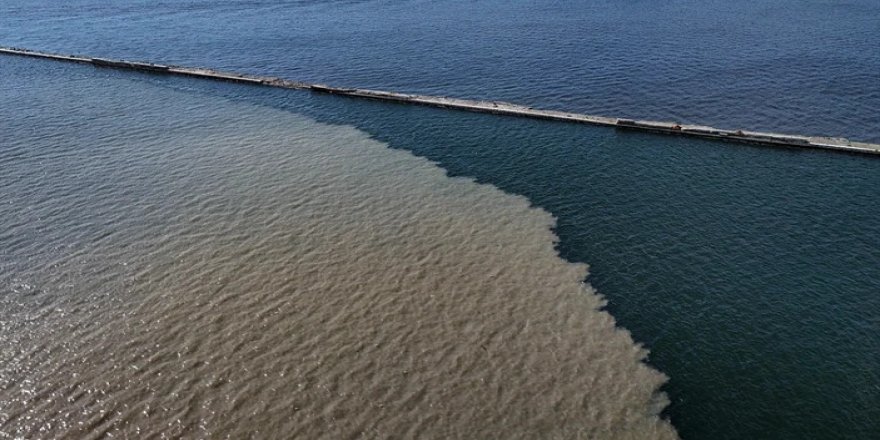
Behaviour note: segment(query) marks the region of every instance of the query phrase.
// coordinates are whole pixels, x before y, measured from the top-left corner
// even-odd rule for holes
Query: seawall
[[[790,135],[775,133],[740,130],[727,130],[706,126],[597,116],[553,110],[545,110],[504,102],[472,100],[352,88],[342,88],[319,84],[314,84],[273,77],[224,72],[212,69],[174,66],[151,63],[47,53],[18,48],[0,47],[0,54],[30,57],[88,64],[100,67],[143,71],[159,74],[186,76],[291,89],[299,89],[345,96],[486,113],[588,124],[612,127],[619,129],[704,138],[735,142],[772,146],[814,148],[861,154],[880,155],[880,145],[853,141],[844,138]]]

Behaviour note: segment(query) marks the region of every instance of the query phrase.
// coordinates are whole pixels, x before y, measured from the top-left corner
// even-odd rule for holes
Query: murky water
[[[524,199],[464,178],[452,178],[430,161],[387,146],[351,126],[329,125],[289,112],[103,73],[87,67],[2,59],[4,97],[0,127],[0,220],[0,438],[196,437],[405,438],[675,438],[674,429],[657,416],[667,399],[656,391],[666,378],[640,361],[646,355],[601,307],[603,300],[583,281],[587,267],[562,261],[554,250],[553,218]]]

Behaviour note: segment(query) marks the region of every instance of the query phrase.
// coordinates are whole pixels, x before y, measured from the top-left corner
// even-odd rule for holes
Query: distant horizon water
[[[527,0],[471,2],[462,0],[389,2],[380,0],[294,1],[189,0],[177,2],[75,0],[61,4],[45,0],[17,0],[0,4],[0,43],[57,52],[131,58],[254,73],[336,85],[503,101],[590,114],[704,124],[727,129],[746,129],[806,135],[835,136],[880,143],[880,58],[874,46],[880,35],[876,25],[880,4],[871,0],[832,2],[824,0],[741,1],[737,2],[677,0],[660,5],[645,2],[623,3],[612,0],[590,2],[562,1],[540,7]]]

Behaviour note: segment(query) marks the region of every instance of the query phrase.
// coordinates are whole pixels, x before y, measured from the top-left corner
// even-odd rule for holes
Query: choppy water
[[[665,377],[640,362],[645,355],[600,307],[603,301],[582,283],[586,267],[561,261],[554,249],[553,218],[524,199],[463,178],[451,178],[429,161],[386,146],[351,127],[323,124],[285,111],[114,77],[86,68],[4,60],[2,138],[0,281],[3,338],[0,342],[0,438],[131,436],[352,438],[427,437],[675,438],[673,428],[657,416],[667,399],[655,391]]]
[[[557,249],[566,260],[590,264],[590,283],[608,298],[608,311],[650,349],[649,363],[669,376],[667,415],[682,438],[862,439],[880,437],[880,199],[877,160],[822,152],[758,148],[636,134],[562,124],[468,114],[3,58],[0,63],[2,181],[17,189],[2,192],[2,201],[25,200],[26,209],[4,205],[3,222],[20,233],[0,236],[23,252],[2,254],[4,345],[31,348],[7,369],[22,379],[4,384],[26,393],[39,390],[23,380],[61,373],[41,369],[63,345],[81,364],[107,373],[96,359],[118,349],[117,365],[149,352],[150,333],[135,335],[118,321],[141,326],[127,316],[169,316],[160,323],[181,340],[191,331],[170,325],[181,316],[215,328],[248,324],[244,321],[215,323],[207,311],[191,316],[162,303],[171,292],[200,291],[192,303],[238,314],[232,293],[251,282],[257,295],[292,286],[270,276],[292,268],[249,254],[238,257],[208,254],[206,243],[253,248],[276,246],[286,265],[295,246],[256,241],[306,230],[278,219],[248,225],[242,218],[288,214],[290,206],[259,208],[300,178],[262,173],[297,164],[264,162],[260,152],[286,157],[285,144],[266,135],[303,129],[337,149],[342,127],[375,154],[355,159],[390,170],[384,145],[428,158],[454,176],[465,176],[520,196],[556,217]],[[60,4],[35,0],[0,4],[0,42],[43,49],[204,65],[334,83],[499,99],[615,115],[632,115],[879,140],[876,2],[561,2],[540,6],[527,2],[127,2],[110,5],[84,0]],[[430,182],[430,190],[415,184],[422,198],[441,200],[515,250],[526,241],[547,252],[551,219],[516,199],[478,185],[492,203],[475,200],[423,162],[406,155],[405,167]],[[179,397],[200,401],[213,392],[186,394],[205,382],[152,380],[147,401],[160,401],[168,409],[142,414],[158,420],[179,411],[185,420],[205,419],[213,434],[241,432],[210,410],[240,411],[244,406],[212,402],[185,415]],[[337,414],[329,397],[309,409],[318,422],[289,422],[281,412],[270,426],[362,428],[346,406]],[[585,415],[575,412],[532,413],[514,420],[554,420],[553,426],[601,430],[609,413]],[[635,423],[658,423],[650,416],[663,402],[648,397],[660,376],[637,367],[645,380],[633,395]],[[90,377],[78,403],[98,411],[133,396],[111,386],[113,397],[94,397],[103,389]],[[258,324],[284,331],[291,326],[258,307],[293,307],[276,298],[242,307]],[[38,430],[34,414],[58,414],[56,406],[26,405],[46,394],[15,399],[28,412],[5,425]],[[584,271],[547,257],[548,272],[528,286],[576,279]],[[254,365],[243,375],[255,381],[260,361],[284,359],[271,350],[258,360],[211,360],[218,369]],[[123,407],[123,416],[87,414],[103,426],[127,429],[143,421]],[[149,121],[192,129],[191,143],[169,150],[175,132],[147,127]],[[100,103],[105,115],[96,119],[55,104],[75,100]],[[200,276],[184,280],[173,271],[182,267],[160,253],[189,245],[198,250],[182,254],[180,262]],[[86,173],[117,153],[130,156],[107,174]],[[215,389],[269,396],[276,390],[223,383]],[[59,326],[48,336],[31,328],[65,320],[91,324],[81,329]],[[207,347],[246,347],[248,335],[227,342],[203,335]],[[529,405],[514,398],[490,420],[501,420]],[[462,427],[477,404],[437,410],[437,414],[459,414]],[[73,207],[47,207],[58,193],[84,199]],[[126,252],[140,254],[142,272],[127,272]],[[386,218],[361,205],[351,209],[367,222]],[[415,240],[426,230],[404,228],[390,235]],[[137,108],[115,95],[164,102]],[[190,226],[180,225],[189,218],[164,215],[172,208],[195,215]],[[262,281],[229,281],[246,272],[266,275]],[[236,109],[240,122],[201,101]],[[445,223],[455,213],[419,207]],[[216,299],[200,290],[218,274]],[[160,349],[154,372],[173,364]],[[168,224],[166,243],[148,228]],[[263,146],[249,156],[233,145]],[[380,394],[401,406],[408,388],[400,395]],[[234,160],[254,165],[252,171],[229,167]],[[173,189],[149,194],[164,178]],[[45,148],[7,148],[28,140]],[[529,387],[539,399],[552,385]],[[33,130],[50,120],[54,135]],[[51,264],[39,259],[41,250],[57,255]],[[401,214],[415,208],[404,201],[393,208]],[[602,393],[587,408],[610,403]],[[125,248],[106,250],[103,245],[127,241]],[[66,85],[92,84],[81,94]],[[274,346],[278,341],[260,340],[253,347]],[[623,361],[632,363],[642,354],[630,352]],[[560,392],[576,394],[580,381]],[[55,340],[95,345],[93,350]],[[179,243],[171,238],[182,231],[189,235]],[[556,303],[578,307],[563,295]],[[570,313],[586,313],[594,302]],[[522,256],[503,254],[515,264]]]

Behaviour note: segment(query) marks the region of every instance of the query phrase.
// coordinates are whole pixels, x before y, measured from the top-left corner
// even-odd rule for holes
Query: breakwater
[[[343,88],[326,85],[295,81],[274,77],[225,72],[212,69],[175,66],[152,63],[49,53],[18,48],[0,47],[0,54],[22,56],[88,64],[100,67],[134,70],[163,74],[186,76],[291,89],[297,89],[352,97],[504,115],[606,126],[618,129],[705,138],[734,142],[773,146],[815,148],[854,153],[880,155],[880,145],[853,141],[837,137],[805,136],[743,130],[727,130],[701,125],[607,117],[552,110],[539,109],[505,102],[472,100],[352,88]]]

